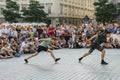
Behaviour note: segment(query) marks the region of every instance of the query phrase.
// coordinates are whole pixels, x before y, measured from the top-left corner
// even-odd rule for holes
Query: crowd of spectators
[[[55,27],[52,25],[48,26],[50,27],[44,26],[30,25],[26,26],[18,25],[4,25],[0,24],[0,58],[7,58],[18,57],[22,54],[31,53],[35,52],[36,49],[38,44],[40,43],[39,40],[39,39],[51,37],[56,37],[56,43],[51,43],[51,45],[47,46],[51,49],[55,49],[68,48],[89,48],[91,46],[92,42],[93,41],[88,41],[89,38],[98,32],[99,32],[101,27],[109,31],[114,35],[116,35],[119,37],[117,38],[116,38],[113,36],[111,38],[107,39],[107,43],[104,47],[109,49],[120,48],[120,27],[119,25],[115,23],[116,24],[107,24],[104,26],[102,25],[94,26],[91,24],[83,25],[85,24],[83,24],[79,26],[70,25],[62,24],[64,25],[59,25],[56,27]]]

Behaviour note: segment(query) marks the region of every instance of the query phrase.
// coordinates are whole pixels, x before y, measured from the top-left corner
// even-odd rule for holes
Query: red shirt
[[[48,30],[49,34],[48,32],[49,36],[53,36],[54,34],[55,28],[53,27],[49,27]]]

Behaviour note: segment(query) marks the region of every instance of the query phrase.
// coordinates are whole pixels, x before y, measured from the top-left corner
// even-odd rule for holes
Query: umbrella
[[[40,26],[46,26],[48,24],[41,22],[37,24]]]
[[[2,25],[9,26],[11,24],[7,22],[8,23],[2,23]]]

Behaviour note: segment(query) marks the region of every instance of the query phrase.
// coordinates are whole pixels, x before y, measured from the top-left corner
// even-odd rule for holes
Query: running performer
[[[107,37],[110,37],[111,35],[112,34],[108,31],[103,31],[99,33],[98,33],[90,38],[88,41],[90,40],[90,41],[94,39],[95,39],[92,43],[90,50],[81,57],[79,58],[79,62],[81,62],[81,60],[91,54],[95,49],[99,50],[102,54],[101,55],[101,64],[105,65],[109,64],[108,63],[104,61],[105,53],[104,46],[107,41]]]
[[[28,57],[24,59],[25,63],[28,63],[28,60],[33,57],[37,56],[41,51],[45,51],[49,53],[50,53],[51,57],[54,59],[55,63],[61,59],[59,58],[55,58],[54,54],[53,53],[48,47],[49,44],[50,46],[51,42],[54,43],[56,39],[57,38],[48,38],[44,39],[39,39],[43,41],[38,45],[37,50],[36,52],[32,54]]]

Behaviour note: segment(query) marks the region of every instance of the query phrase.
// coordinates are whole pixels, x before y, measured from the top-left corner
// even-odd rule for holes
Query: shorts
[[[37,52],[46,51],[48,51],[48,47],[40,46],[38,46],[38,48]]]
[[[100,51],[101,51],[105,48],[99,45],[93,44],[92,44],[90,49],[89,52],[91,53],[96,49]]]

